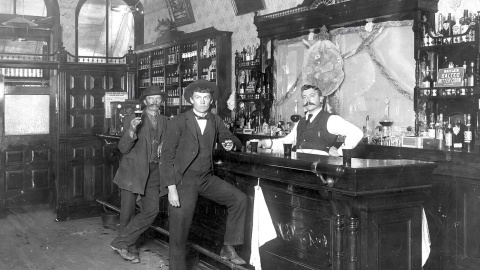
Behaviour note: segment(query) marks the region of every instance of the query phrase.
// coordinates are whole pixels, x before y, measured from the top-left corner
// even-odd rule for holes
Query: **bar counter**
[[[350,166],[344,166],[342,157],[319,156],[299,153],[290,158],[284,158],[283,154],[260,149],[258,153],[216,151],[215,160],[216,174],[245,192],[249,198],[246,229],[246,242],[239,250],[241,255],[248,260],[250,253],[250,240],[252,221],[254,186],[260,182],[278,237],[261,247],[260,252],[264,269],[421,269],[421,239],[422,209],[426,192],[431,186],[432,171],[437,167],[436,163],[403,159],[389,160],[353,158]],[[194,242],[212,249],[221,247],[224,222],[226,215],[225,208],[200,198],[192,227],[190,238]]]

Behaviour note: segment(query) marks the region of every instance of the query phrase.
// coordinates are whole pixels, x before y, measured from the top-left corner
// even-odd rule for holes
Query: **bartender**
[[[356,126],[337,115],[334,115],[321,108],[325,101],[325,97],[319,88],[315,86],[306,84],[302,86],[301,93],[303,101],[303,105],[307,112],[295,125],[292,130],[286,137],[278,139],[264,139],[259,142],[259,147],[270,148],[276,150],[283,150],[283,143],[289,143],[295,145],[297,152],[321,155],[342,156],[343,152],[342,149],[353,149],[363,137],[363,132]],[[345,136],[345,142],[338,148],[334,147],[339,135]]]

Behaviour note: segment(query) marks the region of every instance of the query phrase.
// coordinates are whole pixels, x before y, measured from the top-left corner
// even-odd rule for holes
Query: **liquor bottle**
[[[467,86],[474,86],[474,63],[472,60],[470,67],[471,68],[467,71],[466,79],[467,77]]]
[[[449,118],[447,127],[445,131],[445,146],[449,149],[453,148],[452,127],[450,120],[450,116]]]
[[[464,139],[464,125],[462,124],[460,119],[457,119],[457,121],[455,125],[452,129],[453,133],[452,135],[453,143],[453,147],[459,149],[460,149],[463,147]]]
[[[465,115],[464,116],[465,120],[464,120],[466,128],[464,132],[464,148],[468,151],[470,152],[471,150],[472,132],[470,129],[471,127],[471,115],[469,114]]]
[[[443,34],[442,33],[444,18],[442,14],[439,14],[438,17],[437,31],[437,35]],[[441,45],[442,43],[441,44],[442,39],[440,38],[436,40],[438,41],[437,45]]]
[[[453,42],[452,38],[451,37],[453,34],[453,29],[452,29],[455,22],[452,18],[451,13],[448,13],[447,19],[443,22],[443,26],[442,31],[441,33],[444,38],[443,39],[443,44],[452,44]]]
[[[427,88],[431,87],[430,82],[430,76],[428,67],[425,67],[425,71],[423,73],[423,78],[421,82],[421,87],[423,88]]]
[[[444,140],[444,132],[443,119],[443,115],[441,112],[438,117],[436,125],[435,124],[436,129],[435,138],[439,140]]]
[[[452,30],[452,34],[455,35],[460,35],[461,33],[461,26],[459,20],[459,19],[455,20],[454,19],[454,23],[452,27],[451,25]],[[459,37],[455,37],[452,43],[458,43],[462,41],[458,39],[460,38]]]
[[[460,20],[461,25],[460,30],[462,35],[464,35],[467,31],[471,22],[471,20],[468,14],[468,10],[464,10],[464,14],[463,16]]]
[[[428,132],[428,137],[432,139],[436,137],[435,122],[435,120],[434,113],[431,113],[430,118],[430,120]]]

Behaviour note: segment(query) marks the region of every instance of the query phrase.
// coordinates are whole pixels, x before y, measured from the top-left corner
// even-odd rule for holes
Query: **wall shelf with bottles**
[[[210,80],[208,81],[216,82],[219,89],[224,92],[219,93],[219,98],[217,102],[217,114],[224,116],[230,115],[230,111],[227,109],[226,102],[230,94],[231,86],[231,32],[219,31],[212,27],[202,30],[186,34],[181,34],[176,42],[165,44],[144,44],[136,50],[137,56],[138,72],[137,77],[139,86],[135,96],[139,97],[146,86],[153,85],[157,85],[169,94],[165,103],[165,114],[171,116],[190,109],[192,107],[183,97],[184,90],[187,85],[199,79]]]
[[[462,148],[470,150],[473,142],[480,142],[479,118],[480,104],[479,100],[480,94],[478,68],[480,61],[479,22],[480,17],[465,10],[463,16],[456,21],[452,15],[445,16],[429,12],[418,11],[418,26],[415,32],[416,85],[414,90],[415,94],[416,130],[417,134],[424,132],[430,134],[430,137],[438,139],[449,147],[454,146],[444,138],[447,133],[451,136],[453,127],[462,131]],[[474,132],[475,136],[463,136],[463,131]],[[455,138],[461,137],[453,132]]]

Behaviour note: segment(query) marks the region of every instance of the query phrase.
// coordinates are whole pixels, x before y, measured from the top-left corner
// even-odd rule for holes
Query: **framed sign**
[[[265,9],[265,5],[264,0],[232,0],[232,2],[236,16],[237,16]]]
[[[175,26],[181,26],[196,22],[195,21],[195,20],[193,12],[191,5],[190,0],[165,0],[167,4],[167,6],[171,20],[172,20]]]
[[[454,87],[459,86],[463,86],[463,82],[464,78],[465,70],[463,67],[456,67],[452,68],[448,68],[440,69],[438,70],[436,86],[441,87],[450,86]]]

